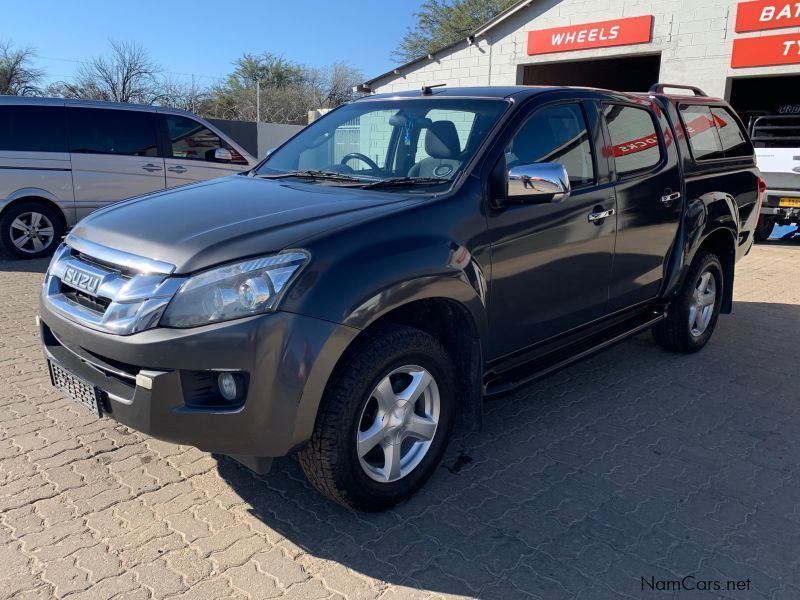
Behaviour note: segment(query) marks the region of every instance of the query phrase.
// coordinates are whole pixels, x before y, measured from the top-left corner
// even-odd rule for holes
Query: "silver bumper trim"
[[[91,242],[70,233],[65,240],[67,245],[79,252],[92,257],[100,261],[129,269],[138,273],[147,274],[157,274],[170,275],[175,271],[176,266],[166,262],[139,256]]]

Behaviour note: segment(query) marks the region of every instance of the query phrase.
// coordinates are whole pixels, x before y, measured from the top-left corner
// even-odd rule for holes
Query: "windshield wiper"
[[[395,177],[370,183],[363,186],[363,189],[370,189],[394,187],[406,187],[452,183],[451,179],[435,177]]]
[[[263,175],[259,174],[255,177],[267,179],[281,179],[293,177],[314,180],[318,180],[361,183],[363,181],[356,177],[341,173],[317,170],[302,170],[283,173],[272,175]]]

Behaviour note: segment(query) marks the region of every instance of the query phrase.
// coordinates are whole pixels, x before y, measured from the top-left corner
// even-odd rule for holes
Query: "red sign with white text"
[[[773,66],[800,63],[800,33],[735,39],[733,43],[733,50],[731,64],[732,68],[740,68],[764,66]]]
[[[587,49],[648,43],[652,40],[653,15],[626,18],[586,24],[538,30],[528,32],[528,40],[527,51],[528,55],[534,55]]]
[[[800,25],[800,2],[789,0],[758,0],[738,3],[735,31],[739,33],[744,32],[759,31],[792,27]]]

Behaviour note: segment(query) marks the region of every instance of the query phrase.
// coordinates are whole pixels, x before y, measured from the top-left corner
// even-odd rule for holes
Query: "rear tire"
[[[675,352],[688,353],[696,352],[704,347],[712,336],[719,316],[724,290],[723,270],[717,255],[700,250],[691,265],[678,297],[669,306],[667,318],[656,325],[652,329],[655,341],[664,348]]]
[[[65,231],[61,215],[49,206],[36,202],[21,202],[10,207],[0,220],[0,241],[7,254],[19,259],[36,259],[51,255],[59,245],[64,235]]]
[[[317,490],[330,499],[348,508],[370,512],[387,509],[415,493],[437,469],[446,448],[454,420],[455,402],[455,372],[452,361],[441,344],[429,334],[410,327],[387,325],[370,332],[352,348],[337,367],[328,384],[321,403],[310,443],[300,454],[300,463],[308,479]]]
[[[773,230],[777,220],[777,218],[773,216],[760,215],[754,232],[754,239],[758,242],[763,242],[768,240]]]

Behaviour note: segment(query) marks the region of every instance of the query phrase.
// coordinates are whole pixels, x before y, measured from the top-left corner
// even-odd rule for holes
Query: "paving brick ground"
[[[381,598],[386,599],[456,595],[490,598],[670,598],[674,593],[642,590],[642,577],[662,582],[688,576],[721,582],[722,591],[684,593],[682,597],[800,598],[800,395],[797,384],[800,329],[800,244],[758,246],[738,267],[735,314],[722,317],[711,346],[696,356],[677,356],[659,350],[646,334],[487,406],[485,431],[456,438],[439,473],[412,501],[381,515],[354,515],[326,502],[307,485],[295,460],[279,461],[270,475],[258,478],[228,460],[151,439],[107,420],[95,420],[49,388],[34,324],[35,303],[45,264],[0,260],[0,596],[19,598]],[[726,591],[728,580],[741,580],[750,590]]]

